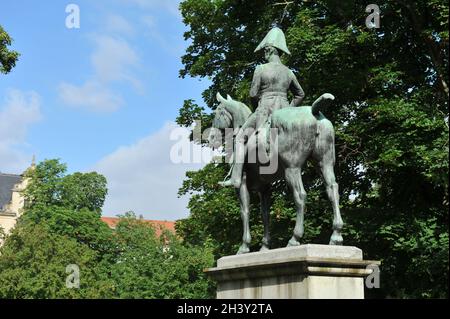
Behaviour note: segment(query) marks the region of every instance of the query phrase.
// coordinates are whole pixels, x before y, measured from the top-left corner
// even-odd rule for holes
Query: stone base
[[[309,244],[295,247],[291,247],[220,258],[217,262],[217,267],[205,270],[206,273],[218,283],[217,294],[217,299],[323,299],[327,298],[338,299],[364,299],[364,278],[374,271],[366,266],[371,265],[380,265],[377,261],[362,260],[362,250],[355,247],[345,246],[314,245]]]

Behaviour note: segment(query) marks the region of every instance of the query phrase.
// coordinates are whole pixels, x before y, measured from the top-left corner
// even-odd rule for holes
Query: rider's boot
[[[233,169],[232,171],[232,175],[230,179],[222,182],[219,182],[219,185],[227,187],[230,186],[232,186],[236,188],[239,188],[241,184],[242,174],[243,167],[243,163],[234,163]]]

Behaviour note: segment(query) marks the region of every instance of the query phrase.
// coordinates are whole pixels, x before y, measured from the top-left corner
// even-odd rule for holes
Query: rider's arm
[[[291,79],[290,90],[294,96],[294,97],[290,105],[291,106],[299,106],[303,100],[305,96],[305,94],[302,88],[293,72],[291,70]]]
[[[259,102],[260,92],[260,88],[261,78],[260,73],[261,65],[258,65],[255,70],[254,73],[250,91],[250,96],[251,100],[254,110],[257,108]]]

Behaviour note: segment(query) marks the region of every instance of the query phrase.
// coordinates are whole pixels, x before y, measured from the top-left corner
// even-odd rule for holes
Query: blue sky
[[[180,58],[188,44],[182,37],[186,28],[183,24],[176,0],[121,0],[33,1],[18,0],[1,3],[0,24],[15,39],[12,48],[22,53],[17,65],[9,75],[0,75],[0,172],[21,173],[29,164],[34,153],[39,161],[48,158],[59,158],[68,165],[70,172],[97,170],[108,178],[110,191],[104,211],[105,215],[114,215],[130,210],[152,219],[176,219],[187,215],[186,204],[188,198],[178,199],[176,193],[186,170],[200,168],[202,163],[179,164],[171,163],[169,153],[174,141],[169,137],[177,128],[174,121],[184,100],[190,98],[201,101],[201,92],[208,86],[208,80],[180,79],[177,74],[182,67]],[[75,3],[80,9],[80,29],[66,28],[66,5]]]

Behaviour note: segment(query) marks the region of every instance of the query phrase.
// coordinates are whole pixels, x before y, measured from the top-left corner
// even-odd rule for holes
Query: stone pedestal
[[[218,283],[217,292],[217,299],[276,299],[280,298],[291,299],[364,299],[364,278],[372,273],[373,269],[369,265],[380,265],[377,261],[362,260],[362,250],[356,247],[344,246],[314,245],[309,244],[295,247],[291,247],[220,258],[217,262],[217,267],[205,270],[206,273]]]

